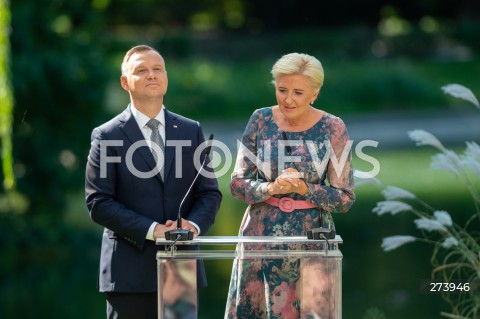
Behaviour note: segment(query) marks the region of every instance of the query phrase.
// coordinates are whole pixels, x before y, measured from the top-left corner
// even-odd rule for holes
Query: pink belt
[[[304,209],[315,208],[318,207],[314,204],[308,201],[304,200],[295,200],[291,198],[287,197],[278,198],[274,197],[270,197],[269,199],[265,200],[265,203],[280,208],[283,212],[288,213],[289,213],[297,209]]]

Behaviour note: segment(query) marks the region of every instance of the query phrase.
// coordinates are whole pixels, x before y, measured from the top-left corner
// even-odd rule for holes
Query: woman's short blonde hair
[[[314,57],[306,54],[298,53],[292,53],[282,56],[273,66],[271,72],[274,80],[273,82],[275,85],[275,81],[280,75],[284,75],[301,74],[307,76],[312,84],[313,88],[318,89],[322,87],[324,80],[324,71],[322,65],[320,61]]]

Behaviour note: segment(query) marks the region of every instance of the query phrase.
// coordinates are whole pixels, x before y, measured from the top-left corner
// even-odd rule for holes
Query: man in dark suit
[[[194,154],[199,146],[205,146],[203,133],[199,123],[168,111],[163,104],[168,85],[168,79],[164,61],[159,52],[148,46],[143,45],[134,47],[127,52],[122,63],[121,85],[130,94],[130,103],[125,111],[106,123],[93,130],[91,146],[86,169],[86,201],[92,220],[104,227],[100,260],[99,279],[99,290],[106,293],[107,305],[107,318],[134,319],[157,318],[157,298],[156,251],[163,248],[155,246],[155,238],[164,237],[165,231],[177,228],[177,216],[181,202],[195,178],[200,164],[205,157],[205,151],[200,154],[200,161]],[[212,170],[206,165],[205,169],[209,174],[200,174],[182,205],[182,228],[193,231],[196,236],[207,232],[214,222],[222,198],[216,179],[211,177]],[[198,288],[206,286],[206,279],[203,266],[199,261],[197,265]],[[198,249],[189,245],[183,249]]]

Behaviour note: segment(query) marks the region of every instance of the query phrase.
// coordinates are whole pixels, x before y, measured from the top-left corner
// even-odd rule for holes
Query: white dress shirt
[[[146,125],[150,118],[141,112],[132,104],[130,104],[130,108],[133,116],[135,119],[143,135],[145,140],[151,149],[151,141],[150,137],[152,130]],[[165,129],[165,107],[163,104],[161,110],[154,118],[160,122],[160,124],[158,127],[159,132],[164,142],[166,148]],[[150,240],[154,240],[153,235],[154,229],[158,222],[153,222],[148,231],[146,237],[146,239]],[[200,234],[200,230],[198,225],[193,222],[189,221],[197,230],[198,234]]]

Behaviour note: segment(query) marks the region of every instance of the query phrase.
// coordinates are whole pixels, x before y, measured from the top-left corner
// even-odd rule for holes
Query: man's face
[[[137,101],[161,98],[166,94],[168,86],[168,78],[164,60],[157,52],[149,50],[135,53],[131,56],[126,66],[126,74],[121,76],[121,84],[124,89],[129,92],[132,98]]]

